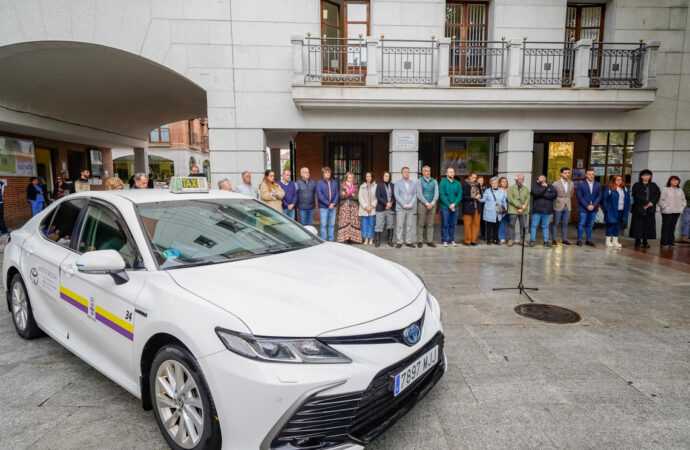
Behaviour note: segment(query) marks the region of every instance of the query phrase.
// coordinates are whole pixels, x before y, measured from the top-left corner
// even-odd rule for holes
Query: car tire
[[[43,331],[38,326],[34,317],[30,300],[24,283],[22,278],[19,274],[15,274],[10,283],[9,293],[10,297],[10,310],[12,317],[13,323],[18,334],[25,339],[34,339],[44,335]]]
[[[149,375],[149,385],[152,405],[157,423],[165,439],[171,448],[176,450],[201,449],[219,449],[221,445],[221,437],[220,426],[212,397],[200,367],[193,355],[185,348],[175,345],[166,345],[155,354]]]

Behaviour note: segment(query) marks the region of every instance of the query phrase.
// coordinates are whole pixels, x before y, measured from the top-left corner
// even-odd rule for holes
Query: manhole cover
[[[574,311],[554,305],[529,303],[517,305],[513,310],[518,314],[522,316],[538,320],[554,323],[564,324],[569,323],[575,323],[581,320],[581,316]]]

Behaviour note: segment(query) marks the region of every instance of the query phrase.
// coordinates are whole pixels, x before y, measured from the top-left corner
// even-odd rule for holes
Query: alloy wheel
[[[174,360],[166,360],[159,367],[156,374],[155,387],[155,394],[156,406],[163,424],[176,444],[184,448],[193,448],[200,442],[204,429],[204,415],[203,406],[199,390],[191,374],[183,364]]]
[[[26,329],[28,318],[28,310],[27,295],[21,282],[15,282],[12,288],[11,302],[12,304],[12,313],[16,325],[22,332]]]

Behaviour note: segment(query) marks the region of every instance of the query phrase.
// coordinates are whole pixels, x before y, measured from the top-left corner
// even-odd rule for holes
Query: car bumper
[[[397,344],[359,345],[333,346],[339,351],[353,359],[351,364],[283,364],[258,362],[238,356],[229,351],[217,353],[199,360],[211,390],[221,428],[224,449],[304,449],[325,448],[342,450],[359,448],[377,437],[407,412],[431,389],[444,373],[447,365],[443,345],[443,335],[440,322],[434,318],[424,324],[421,341],[413,347]],[[435,345],[439,345],[439,362],[432,368],[397,396],[393,396],[391,378]]]

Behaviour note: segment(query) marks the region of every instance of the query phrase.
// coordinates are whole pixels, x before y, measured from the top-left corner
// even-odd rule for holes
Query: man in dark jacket
[[[544,175],[540,175],[537,180],[532,190],[533,199],[532,206],[532,217],[530,233],[530,241],[529,246],[534,247],[536,239],[537,229],[541,224],[544,240],[544,246],[551,248],[552,244],[549,238],[550,219],[553,213],[553,201],[557,196],[557,191],[553,186],[548,184]]]
[[[305,226],[309,225],[313,225],[314,211],[316,206],[315,199],[316,185],[314,181],[310,179],[310,173],[308,167],[303,167],[300,171],[301,179],[296,182],[295,185],[297,197],[297,202],[296,206],[299,212],[300,223]]]
[[[377,184],[376,193],[377,203],[376,207],[375,236],[375,246],[379,248],[382,233],[387,227],[387,237],[388,245],[394,247],[393,238],[394,229],[395,209],[396,205],[394,191],[394,183],[390,182],[391,178],[390,172],[386,171],[383,175],[383,183]]]
[[[576,195],[578,202],[577,208],[579,216],[578,222],[577,245],[582,246],[581,236],[586,233],[586,240],[585,245],[594,247],[595,245],[592,241],[592,231],[594,226],[597,210],[602,199],[603,192],[600,183],[595,180],[594,170],[590,168],[585,172],[586,180],[579,182],[576,187]]]
[[[319,206],[320,218],[320,232],[322,240],[327,240],[333,242],[335,241],[335,222],[337,210],[337,206],[339,201],[339,189],[338,182],[331,178],[332,171],[329,167],[325,167],[321,170],[323,178],[316,183],[316,195]]]

